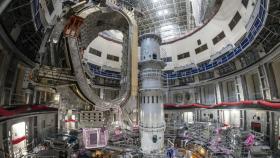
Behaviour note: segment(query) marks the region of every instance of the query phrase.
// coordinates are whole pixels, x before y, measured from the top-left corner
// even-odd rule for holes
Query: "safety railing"
[[[141,72],[140,71],[140,76],[141,80],[145,79],[146,78],[153,78],[158,79],[156,78],[161,78],[162,74],[162,71],[160,70],[145,70]]]
[[[161,131],[165,129],[165,124],[160,125],[150,124],[147,125],[140,122],[139,126],[141,130],[146,131]]]
[[[106,72],[106,70],[102,70],[97,67],[99,66],[90,63],[89,65],[88,63],[88,67],[91,72],[95,75],[100,77],[104,77],[107,78],[120,80],[121,78],[120,72]]]

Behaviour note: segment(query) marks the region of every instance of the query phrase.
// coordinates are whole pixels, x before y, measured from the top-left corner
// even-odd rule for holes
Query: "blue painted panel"
[[[247,45],[248,47],[249,41],[246,37],[241,43],[241,48],[243,48],[244,49]]]
[[[213,68],[213,64],[208,64],[207,66],[206,64],[206,69],[210,69]]]

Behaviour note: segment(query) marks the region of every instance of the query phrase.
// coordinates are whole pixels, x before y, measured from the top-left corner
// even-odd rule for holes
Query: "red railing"
[[[23,113],[38,111],[43,111],[54,110],[58,110],[55,108],[49,107],[45,105],[21,105],[23,106],[18,106],[12,109],[7,109],[0,107],[0,117],[3,116],[12,116]]]
[[[164,108],[168,109],[172,108],[176,109],[176,108],[180,109],[181,108],[204,108],[209,109],[221,107],[231,107],[246,106],[250,106],[259,105],[265,107],[277,109],[280,109],[280,102],[273,102],[262,100],[244,100],[246,101],[232,102],[222,102],[217,104],[211,105],[206,105],[194,103],[195,104],[164,104]]]
[[[64,30],[64,35],[74,37],[78,37],[79,35],[80,27],[83,23],[83,21],[84,19],[78,16],[71,16],[69,19],[68,23],[65,25]]]

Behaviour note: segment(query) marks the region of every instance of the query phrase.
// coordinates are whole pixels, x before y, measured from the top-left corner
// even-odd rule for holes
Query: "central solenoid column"
[[[143,152],[148,154],[157,153],[162,153],[164,146],[164,138],[165,124],[163,108],[163,104],[162,77],[162,70],[165,66],[165,63],[161,60],[160,53],[160,49],[161,39],[158,35],[152,34],[146,34],[139,37],[139,42],[141,46],[141,59],[139,63],[140,73],[141,86],[140,91],[140,124],[141,144],[141,148]]]

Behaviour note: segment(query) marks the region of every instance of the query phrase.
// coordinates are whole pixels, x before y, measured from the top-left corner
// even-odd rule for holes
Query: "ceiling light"
[[[163,15],[163,11],[159,10],[161,11],[158,11],[158,15],[160,16]]]
[[[167,9],[165,10],[160,10],[156,13],[160,16],[168,14],[169,11]]]
[[[159,29],[162,31],[173,30],[174,29],[174,25],[166,25],[164,26],[163,26]]]

